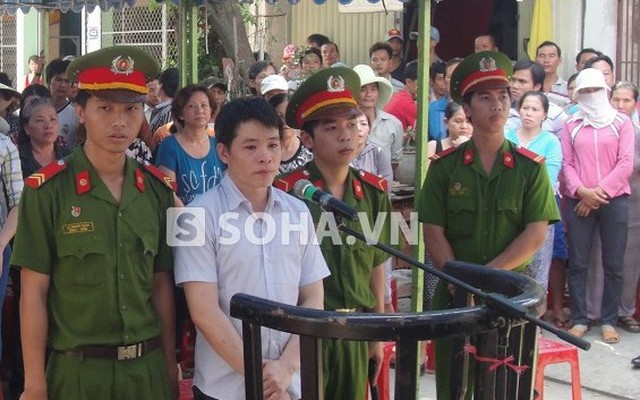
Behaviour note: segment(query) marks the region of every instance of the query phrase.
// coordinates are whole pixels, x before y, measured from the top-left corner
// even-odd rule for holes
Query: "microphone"
[[[323,210],[334,213],[344,218],[351,220],[357,219],[357,210],[356,210],[330,194],[322,191],[316,187],[308,180],[298,180],[294,186],[294,194],[301,199],[306,199],[320,206]]]

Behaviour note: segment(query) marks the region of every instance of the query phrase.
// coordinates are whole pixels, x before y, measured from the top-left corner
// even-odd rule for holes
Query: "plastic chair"
[[[582,400],[578,349],[571,345],[566,343],[543,338],[540,338],[538,342],[539,346],[538,359],[535,377],[535,389],[538,394],[537,400],[544,400],[544,370],[547,365],[559,363],[568,362],[571,366],[572,400]]]
[[[379,400],[390,400],[390,364],[391,358],[395,353],[395,342],[385,342],[383,346],[383,358],[381,370],[378,379],[377,384],[379,396]],[[369,399],[369,395],[367,391],[367,399]]]

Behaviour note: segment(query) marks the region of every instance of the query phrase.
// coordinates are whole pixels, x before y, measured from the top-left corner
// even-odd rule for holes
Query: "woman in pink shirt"
[[[602,259],[605,276],[601,313],[602,317],[602,339],[607,343],[617,343],[620,338],[614,327],[616,323],[622,285],[623,258],[627,239],[630,188],[629,181],[633,169],[634,129],[630,119],[610,106],[608,95],[609,88],[606,84],[603,75],[599,70],[588,68],[578,74],[574,96],[580,110],[567,121],[561,135],[563,158],[562,192],[566,199],[564,213],[568,227],[569,261],[567,276],[569,286],[571,315],[574,325],[569,332],[580,337],[585,335],[588,329],[587,304],[586,298],[588,269],[591,264],[591,250],[594,234],[598,228],[602,245]]]

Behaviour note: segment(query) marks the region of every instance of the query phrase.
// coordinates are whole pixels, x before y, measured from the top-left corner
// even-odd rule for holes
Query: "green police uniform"
[[[47,366],[49,399],[89,398],[94,400],[119,398],[154,399],[168,398],[169,390],[164,358],[160,349],[136,360],[121,361],[83,358],[64,354],[87,346],[110,346],[129,345],[160,337],[161,331],[160,322],[151,302],[154,272],[172,270],[172,253],[165,240],[165,210],[173,205],[173,191],[133,159],[127,161],[121,201],[117,203],[88,160],[82,148],[78,148],[64,161],[55,162],[27,179],[20,207],[20,217],[11,264],[23,268],[27,268],[49,276],[51,283],[48,294],[49,329],[48,347],[53,350]]]
[[[481,264],[488,263],[501,253],[524,231],[527,224],[542,221],[554,222],[560,218],[554,199],[553,188],[549,182],[543,157],[519,147],[505,139],[496,157],[490,173],[485,173],[473,139],[455,148],[451,148],[433,157],[429,170],[416,205],[420,222],[441,226],[457,260]],[[452,96],[458,103],[463,103],[463,97],[481,89],[508,88],[511,63],[503,54],[492,52],[482,52],[466,57],[452,74]],[[438,399],[457,398],[464,390],[458,380],[454,382],[450,375],[450,362],[461,352],[461,348],[452,348],[452,339],[436,340],[436,376]],[[433,309],[446,309],[451,301],[451,295],[442,281],[436,290],[433,303]],[[474,382],[474,363],[471,362],[465,398],[472,399]],[[531,260],[527,260],[514,271],[523,271]]]
[[[501,253],[524,229],[527,223],[558,220],[559,216],[553,195],[553,188],[545,179],[546,167],[509,141],[505,140],[489,175],[485,173],[480,159],[476,154],[474,142],[470,140],[432,163],[417,203],[417,209],[420,221],[443,227],[456,259],[484,265]],[[530,263],[529,259],[515,270],[522,271]]]
[[[376,303],[370,284],[373,268],[381,264],[389,258],[388,254],[359,240],[352,241],[346,234],[333,232],[338,237],[329,235],[331,214],[322,212],[318,205],[307,202],[315,223],[319,238],[322,252],[331,272],[330,276],[324,279],[324,304],[326,310],[356,310],[361,311],[373,308]],[[337,340],[323,340],[323,366],[325,398],[337,400],[364,399],[366,387],[369,355],[367,342],[348,342]],[[378,240],[383,243],[390,243],[391,236],[390,214],[392,208],[386,191],[384,179],[363,171],[358,171],[351,169],[347,181],[343,201],[366,216],[370,227],[374,227],[377,216],[386,216]],[[323,177],[313,161],[302,168],[285,175],[276,180],[275,186],[290,192],[299,179],[307,179],[320,188],[324,187]],[[359,221],[344,221],[345,225],[357,231],[363,231]]]
[[[420,221],[443,227],[456,259],[484,265],[500,254],[525,228],[528,223],[543,221],[557,221],[559,216],[545,166],[533,155],[525,153],[506,139],[502,145],[490,174],[485,172],[472,140],[442,156],[431,164],[417,203],[417,208]],[[451,387],[449,381],[450,361],[453,356],[449,339],[436,340],[436,368],[438,399],[449,399]],[[433,303],[434,309],[446,309],[451,299],[445,284],[441,283],[436,290]],[[528,260],[514,270],[521,273],[532,260]],[[470,379],[466,398],[470,399],[474,382]]]
[[[169,274],[173,266],[172,253],[166,242],[166,210],[173,205],[175,183],[152,166],[143,166],[122,154],[123,170],[120,200],[116,200],[87,157],[83,147],[78,147],[67,159],[54,162],[27,178],[20,205],[19,220],[11,264],[48,276],[47,307],[48,326],[47,345],[51,352],[46,365],[48,399],[169,399],[171,395],[169,376],[162,346],[163,325],[154,307],[154,290],[159,274]],[[148,53],[130,46],[114,46],[79,57],[70,64],[66,73],[77,83],[82,93],[116,103],[142,103],[146,92],[146,81],[159,73],[159,65]]]

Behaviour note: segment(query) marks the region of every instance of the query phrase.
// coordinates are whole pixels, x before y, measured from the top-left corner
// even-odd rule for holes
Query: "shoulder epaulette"
[[[363,170],[358,170],[358,174],[362,180],[372,186],[381,191],[386,192],[388,189],[388,183],[386,179]]]
[[[147,162],[146,161],[143,165],[146,171],[147,171],[153,176],[160,181],[165,185],[175,192],[177,191],[177,184],[175,180],[168,176],[159,169],[153,165]]]
[[[309,171],[303,168],[299,168],[284,175],[280,177],[275,179],[273,186],[281,190],[286,192],[290,192],[293,188],[296,182],[302,179],[308,179],[310,175]]]
[[[458,147],[456,147],[452,146],[452,147],[435,154],[429,158],[431,161],[435,161],[444,157],[448,155],[453,153],[458,150]]]
[[[537,163],[542,164],[545,162],[545,157],[534,152],[528,149],[521,147],[516,148],[516,152]]]
[[[35,189],[40,188],[43,184],[62,171],[67,167],[67,163],[63,160],[58,160],[53,162],[42,168],[25,179],[25,184]]]

